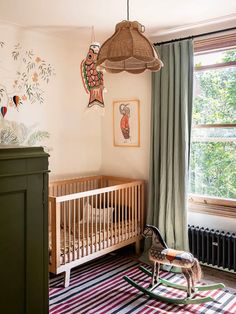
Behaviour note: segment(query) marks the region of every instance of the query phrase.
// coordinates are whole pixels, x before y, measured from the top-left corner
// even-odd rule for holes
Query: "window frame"
[[[232,199],[223,198],[206,196],[197,194],[189,194],[188,203],[188,209],[193,212],[203,213],[205,214],[221,216],[229,218],[233,218],[236,219],[236,200]]]
[[[188,208],[191,212],[195,212],[217,216],[219,216],[236,219],[236,199],[232,199],[216,197],[204,195],[189,193],[188,198]],[[194,67],[194,72],[212,70],[227,67],[236,67],[236,61],[230,61],[228,62],[220,63]],[[201,124],[193,125],[192,128],[232,128],[236,127],[236,124],[225,124]],[[195,43],[197,48],[195,51],[195,55],[211,53],[212,52],[219,51],[219,46],[214,50],[214,43],[211,48],[204,51],[204,44],[200,44],[201,48],[199,52],[198,47],[199,49],[199,42]],[[222,45],[221,51],[225,51],[231,49],[236,49],[236,46],[228,47]],[[205,40],[206,46],[207,48],[207,40]],[[211,45],[214,40],[213,41],[211,37]],[[234,42],[236,39],[236,33],[235,35]],[[218,37],[217,40],[218,43]]]

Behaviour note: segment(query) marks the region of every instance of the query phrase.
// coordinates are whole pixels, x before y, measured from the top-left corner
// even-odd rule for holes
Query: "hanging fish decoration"
[[[14,105],[15,103],[16,109],[20,103],[20,97],[17,95],[16,95],[12,97],[13,101]]]
[[[6,106],[2,106],[1,109],[1,113],[3,117],[4,118],[7,112],[7,107]]]
[[[102,72],[97,70],[95,65],[96,65],[97,58],[100,47],[100,43],[95,42],[90,45],[89,50],[89,51],[86,57],[81,63],[81,74],[84,87],[87,93],[90,95],[88,107],[90,108],[95,105],[97,105],[101,107],[104,107],[103,93],[104,89],[103,74]]]

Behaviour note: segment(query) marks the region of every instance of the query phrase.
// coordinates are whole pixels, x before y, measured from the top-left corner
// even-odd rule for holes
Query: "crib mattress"
[[[69,232],[68,228],[61,228],[60,233],[60,246],[61,250],[60,254],[64,261],[68,259],[75,259],[79,256],[85,256],[95,252],[131,238],[137,236],[137,230],[135,233],[135,224],[130,221],[126,221],[128,222],[123,222],[106,225],[100,224],[94,225],[84,223],[79,226],[77,225]],[[49,252],[51,252],[52,247],[51,236],[51,232],[49,232]]]

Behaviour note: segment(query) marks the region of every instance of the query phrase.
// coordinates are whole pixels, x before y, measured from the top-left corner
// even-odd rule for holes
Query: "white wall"
[[[56,65],[58,71],[57,76],[60,81],[59,98],[56,104],[52,93],[50,101],[54,104],[51,108],[51,118],[48,124],[53,135],[54,144],[52,142],[53,150],[51,153],[50,166],[53,175],[60,176],[71,176],[93,174],[100,172],[101,162],[101,117],[97,112],[92,110],[88,111],[86,109],[89,97],[85,91],[81,80],[80,69],[80,63],[86,56],[88,49],[88,45],[83,45],[78,42],[73,41],[63,42],[65,52],[64,56],[61,56]],[[55,91],[58,92],[58,87],[55,86]]]
[[[0,52],[5,54],[0,63],[0,73],[1,83],[7,86],[9,91],[16,74],[16,66],[12,59],[10,54],[14,45],[20,42],[25,49],[32,49],[35,53],[48,62],[55,68],[56,75],[52,77],[49,83],[42,86],[45,100],[43,104],[35,103],[36,104],[25,103],[19,107],[18,111],[10,107],[4,120],[15,121],[19,123],[23,123],[28,126],[38,123],[40,130],[47,130],[50,134],[50,139],[43,143],[51,149],[50,154],[51,155],[49,167],[51,171],[51,178],[79,175],[99,172],[101,165],[101,116],[91,111],[87,114],[85,110],[88,100],[88,96],[85,92],[82,83],[80,73],[80,62],[87,55],[88,45],[80,44],[79,37],[77,41],[64,37],[64,39],[7,25],[0,25],[0,38],[6,45]],[[3,121],[2,116],[0,119],[0,128]],[[21,68],[23,66],[18,64],[17,67]]]
[[[208,228],[206,227],[211,228],[217,230],[225,230],[227,231],[236,233],[236,219],[223,217],[214,215],[210,215],[199,213],[194,212],[190,212],[189,215],[188,219],[188,223],[191,225],[203,227]]]
[[[106,73],[104,78],[106,87],[108,91],[106,95],[106,107],[105,114],[102,120],[102,163],[101,172],[105,174],[116,175],[134,178],[139,178],[148,179],[149,165],[150,135],[150,121],[151,99],[151,73],[147,71],[142,74],[136,75],[124,73],[116,74],[110,74]],[[113,146],[113,101],[118,100],[133,99],[131,98],[140,99],[140,147],[117,147]]]

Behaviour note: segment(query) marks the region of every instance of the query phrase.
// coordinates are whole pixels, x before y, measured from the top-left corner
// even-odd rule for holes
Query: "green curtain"
[[[152,102],[151,125],[151,143],[150,166],[147,223],[157,226],[166,241],[168,246],[175,249],[184,250],[188,250],[187,221],[187,200],[188,172],[192,108],[193,84],[193,44],[192,40],[183,40],[181,41],[159,45],[157,49],[164,66],[161,71],[152,74]]]

